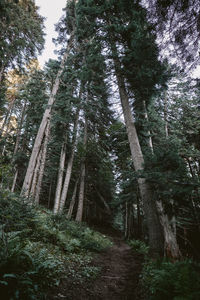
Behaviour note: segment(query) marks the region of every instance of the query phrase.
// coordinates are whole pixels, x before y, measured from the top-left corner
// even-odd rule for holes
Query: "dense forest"
[[[200,5],[199,0],[67,0],[62,16],[56,25],[57,37],[54,41],[57,48],[57,60],[50,59],[42,69],[37,59],[44,46],[44,19],[39,12],[34,0],[0,0],[0,176],[0,293],[3,299],[129,299],[200,300],[200,97],[200,80],[191,75],[199,63]],[[100,267],[93,264],[93,257],[110,250],[115,240],[111,235],[105,233],[109,231],[122,236],[133,254],[140,262],[140,280],[138,273],[137,294],[130,291],[131,285],[123,290],[123,296],[90,294],[83,288],[96,280],[101,272]],[[65,277],[65,292],[61,289]],[[132,263],[130,252],[126,258]]]

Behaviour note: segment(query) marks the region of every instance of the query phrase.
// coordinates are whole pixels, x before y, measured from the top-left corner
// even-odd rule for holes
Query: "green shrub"
[[[200,265],[189,260],[186,260],[174,263],[165,261],[163,262],[154,262],[150,261],[145,264],[142,275],[142,281],[145,288],[148,296],[148,300],[196,300],[200,299]]]
[[[37,245],[27,240],[23,239],[21,232],[16,232],[6,233],[1,230],[0,249],[1,247],[0,256],[0,295],[5,299],[40,299],[48,288],[56,284],[60,278],[64,270],[62,261],[58,257],[53,255],[41,244],[39,248]]]
[[[5,300],[18,299],[45,299],[47,292],[52,287],[59,284],[60,278],[65,278],[72,284],[95,277],[99,270],[91,265],[91,251],[99,251],[107,247],[112,246],[110,240],[104,236],[90,229],[86,226],[72,221],[68,221],[64,215],[55,216],[52,212],[43,208],[37,208],[26,204],[23,199],[7,191],[2,190],[0,193],[0,297]]]

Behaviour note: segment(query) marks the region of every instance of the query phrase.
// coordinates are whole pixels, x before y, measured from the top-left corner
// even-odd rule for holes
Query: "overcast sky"
[[[56,33],[54,28],[54,24],[56,24],[62,15],[63,13],[62,9],[65,7],[66,1],[67,0],[55,0],[57,1],[49,0],[35,0],[36,5],[41,8],[39,10],[40,15],[44,16],[46,18],[45,23],[45,28],[46,26],[45,33],[46,33],[45,40],[46,40],[45,44],[45,48],[43,51],[43,55],[38,58],[41,65],[43,66],[45,61],[48,61],[49,58],[56,58],[56,56],[53,51],[55,50],[55,46],[52,41],[53,40],[51,39],[56,37]]]

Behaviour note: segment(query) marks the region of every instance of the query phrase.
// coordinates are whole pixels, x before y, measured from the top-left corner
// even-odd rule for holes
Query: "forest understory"
[[[144,295],[142,295],[141,286],[139,283],[139,276],[141,273],[142,267],[142,263],[144,259],[143,255],[134,251],[124,240],[122,233],[113,228],[106,228],[103,226],[95,229],[108,237],[113,242],[113,246],[105,250],[101,253],[95,255],[91,263],[95,267],[99,268],[99,273],[95,279],[89,282],[85,282],[84,285],[70,286],[70,282],[63,280],[60,286],[54,291],[53,296],[49,295],[50,300],[58,299],[59,300],[64,299],[79,300],[93,300],[91,299],[100,300],[143,300]]]

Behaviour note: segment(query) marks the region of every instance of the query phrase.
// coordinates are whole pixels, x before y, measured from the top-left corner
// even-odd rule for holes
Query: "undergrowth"
[[[188,259],[184,259],[180,261],[173,262],[166,259],[154,261],[151,259],[148,253],[149,248],[144,242],[137,240],[132,240],[128,242],[132,249],[137,252],[144,255],[144,263],[142,272],[140,278],[140,282],[144,297],[147,300],[200,300],[200,264]]]
[[[61,278],[68,278],[72,284],[96,277],[99,270],[91,265],[92,252],[100,251],[107,247],[111,246],[111,241],[100,234],[90,229],[85,225],[82,225],[72,221],[68,221],[64,215],[55,216],[48,210],[41,208],[32,207],[26,204],[22,199],[7,191],[0,191],[0,291],[1,299],[7,300],[24,299],[47,299],[47,292],[53,287],[59,285]]]
[[[167,261],[163,261],[157,262],[149,261],[144,264],[142,275],[142,282],[146,292],[147,298],[149,300],[200,300],[200,264],[194,262],[190,260],[186,260],[174,262]]]

